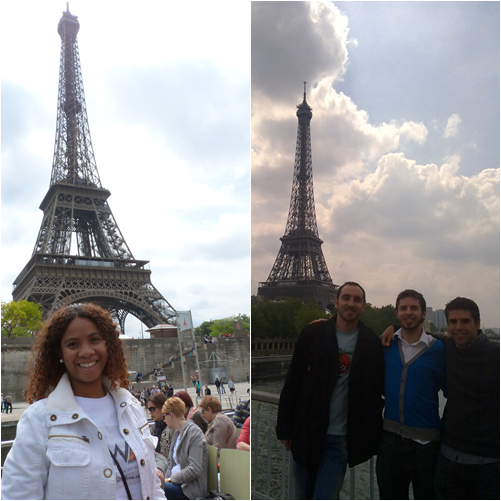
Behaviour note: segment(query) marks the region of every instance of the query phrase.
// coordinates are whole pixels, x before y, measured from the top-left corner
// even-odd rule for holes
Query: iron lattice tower
[[[337,286],[333,284],[321,248],[322,240],[319,238],[314,201],[312,165],[310,126],[313,111],[306,101],[306,81],[303,102],[297,106],[298,128],[295,157],[294,173],[289,213],[284,236],[280,239],[282,243],[273,267],[266,282],[259,283],[258,296],[265,300],[276,299],[282,297],[293,297],[301,299],[303,302],[312,301],[324,309],[329,304],[333,303]]]
[[[78,302],[96,302],[107,308],[118,322],[123,332],[127,315],[131,313],[150,328],[158,324],[172,323],[177,313],[152,284],[150,279],[151,271],[146,268],[148,261],[135,260],[120,231],[107,201],[111,193],[101,185],[92,146],[87,116],[77,39],[79,20],[66,9],[58,25],[61,44],[56,135],[50,187],[40,206],[44,214],[37,240],[30,260],[14,282],[13,297],[15,301],[25,299],[42,305],[45,316],[62,306]]]

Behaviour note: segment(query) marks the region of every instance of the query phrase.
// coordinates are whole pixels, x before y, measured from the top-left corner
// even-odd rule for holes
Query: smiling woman
[[[96,398],[106,396],[106,392],[102,384],[101,378],[107,362],[108,357],[106,343],[100,333],[98,328],[94,322],[87,318],[76,317],[69,324],[62,338],[61,343],[62,358],[59,363],[64,363],[68,373],[74,395],[83,397]]]
[[[16,440],[5,461],[2,479],[2,499],[166,499],[156,477],[155,448],[158,439],[152,436],[141,404],[126,389],[128,385],[126,361],[116,325],[107,311],[94,304],[82,304],[62,308],[49,318],[36,338],[33,348],[33,367],[26,394],[27,401],[33,404],[23,414],[18,424]]]

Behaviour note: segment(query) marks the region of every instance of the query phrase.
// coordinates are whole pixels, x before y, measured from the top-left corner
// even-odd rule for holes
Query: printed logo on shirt
[[[120,448],[119,443],[115,444],[114,452],[111,453],[116,462],[120,464],[121,468],[131,492],[135,491],[138,495],[140,492],[140,478],[138,466],[135,454],[126,442],[124,440],[124,449]],[[116,478],[117,484],[118,496],[125,493],[122,476],[117,472]],[[122,497],[117,497],[117,499],[126,499]]]
[[[339,376],[341,377],[343,375],[348,373],[350,368],[351,362],[351,356],[354,354],[350,352],[346,352],[342,350],[339,350],[339,364],[340,372]]]
[[[115,449],[112,453],[113,458],[117,461],[119,460],[119,454],[123,459],[123,461],[127,463],[136,459],[136,458],[132,450],[127,443],[127,442],[124,441],[125,448],[125,452],[120,449],[119,444],[115,444]]]

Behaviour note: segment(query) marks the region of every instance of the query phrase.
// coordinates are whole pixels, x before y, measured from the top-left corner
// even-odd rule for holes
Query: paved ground
[[[247,389],[251,386],[246,382],[235,382],[235,395],[231,398],[230,391],[225,384],[226,394],[221,395],[223,410],[234,408],[240,399],[247,400]],[[1,413],[1,422],[6,423],[10,421],[18,421],[26,408],[28,408],[29,404],[25,402],[14,402],[12,414]],[[194,405],[198,405],[201,399],[201,396],[197,401],[196,392],[190,380],[190,385],[186,388],[192,398]],[[151,382],[146,382],[134,386],[143,389],[143,386],[150,387],[154,384]],[[208,385],[213,396],[218,396],[215,385]],[[183,386],[175,386],[175,391],[183,390]],[[147,417],[150,418],[149,413],[147,413]]]

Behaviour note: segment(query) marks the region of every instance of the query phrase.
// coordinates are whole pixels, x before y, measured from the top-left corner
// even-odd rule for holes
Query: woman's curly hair
[[[86,318],[92,321],[98,328],[101,335],[105,342],[108,356],[106,365],[102,373],[111,380],[111,389],[115,390],[119,387],[127,388],[129,383],[127,364],[122,344],[117,327],[108,311],[93,303],[86,303],[67,306],[56,311],[44,324],[41,330],[36,336],[32,349],[30,364],[27,374],[29,378],[26,394],[26,402],[31,403],[45,397],[55,388],[66,370],[65,364],[59,362],[62,357],[61,340],[71,321],[76,318]]]

